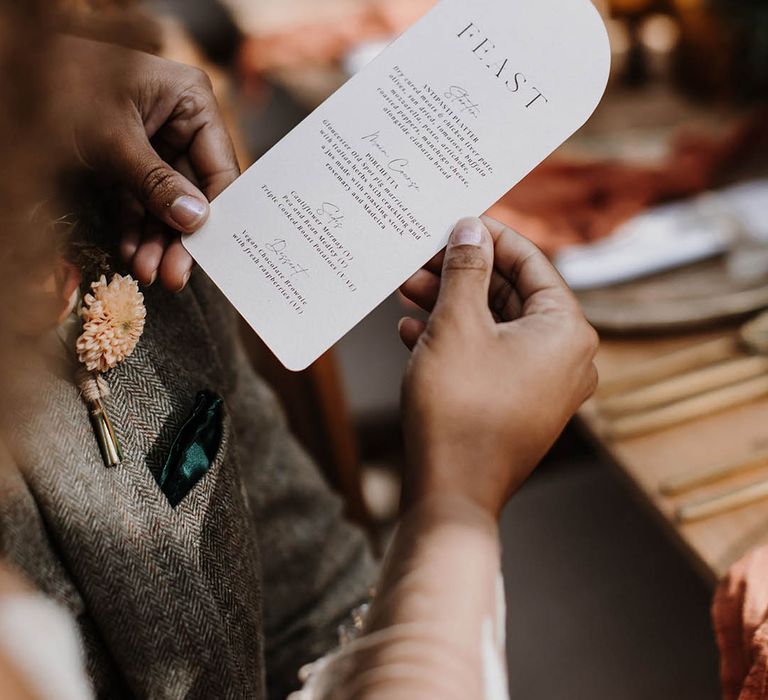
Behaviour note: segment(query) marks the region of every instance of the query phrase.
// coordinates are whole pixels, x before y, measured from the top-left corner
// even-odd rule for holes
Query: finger
[[[154,283],[157,277],[158,271],[168,240],[167,234],[160,223],[154,220],[147,223],[147,230],[133,258],[132,266],[134,273],[141,284],[148,286]]]
[[[150,139],[150,144],[160,158],[167,163],[189,180],[197,187],[198,186],[193,177],[190,177],[189,170],[184,168],[180,163],[182,155],[179,151],[168,143],[158,133]]]
[[[173,163],[174,168],[196,186],[199,187],[200,185],[193,167],[189,159],[186,155],[181,155],[170,161],[167,161]]]
[[[422,268],[419,270],[401,286],[400,291],[408,300],[412,302],[425,311],[431,312],[436,304],[440,288],[440,277],[437,275]]]
[[[491,278],[488,299],[489,309],[500,322],[510,322],[520,317],[522,312],[522,302],[513,284],[494,268]],[[418,271],[401,286],[400,291],[406,299],[425,311],[431,313],[437,301],[440,289],[440,276],[423,268]]]
[[[160,158],[148,140],[143,124],[138,122],[126,128],[122,137],[111,143],[103,156],[106,171],[114,173],[120,182],[129,188],[148,211],[168,226],[182,233],[190,233],[198,229],[208,217],[209,207],[205,195],[182,175]]]
[[[160,134],[177,153],[186,155],[202,191],[210,201],[217,196],[239,176],[240,170],[232,141],[227,130],[209,80],[205,74],[197,72],[189,88],[181,94],[172,120],[162,129]]]
[[[410,351],[413,351],[421,336],[424,332],[426,328],[426,324],[422,321],[409,317],[405,317],[400,320],[398,327],[398,331],[402,341]]]
[[[141,236],[139,228],[135,226],[125,226],[120,242],[119,251],[122,260],[127,264],[131,263],[139,247]]]
[[[171,241],[165,250],[159,268],[159,278],[164,287],[172,291],[181,291],[186,285],[190,277],[193,265],[193,259],[183,246],[179,238],[174,239],[176,240]]]
[[[458,222],[452,234],[445,254],[439,295],[434,311],[434,317],[447,316],[463,321],[475,318],[492,320],[488,307],[488,296],[490,279],[493,268],[493,243],[486,226],[477,218],[467,218]]]
[[[212,111],[210,119],[197,133],[191,145],[189,152],[189,159],[203,191],[210,201],[214,199],[239,176],[240,170],[231,139],[223,123],[220,113],[216,110]]]
[[[483,217],[483,222],[493,238],[496,268],[513,285],[521,300],[523,313],[538,313],[554,308],[578,308],[578,304],[573,294],[555,268],[538,248],[527,239],[501,223],[488,217]]]
[[[504,323],[513,321],[519,318],[522,314],[523,304],[517,291],[513,283],[497,270],[494,270],[491,280],[489,292],[489,307],[494,315],[499,321]]]
[[[508,322],[518,319],[522,313],[522,302],[519,295],[511,282],[494,268],[491,278],[488,299],[489,308],[499,322]],[[406,299],[428,313],[432,312],[438,299],[440,288],[440,276],[423,268],[418,271],[400,287],[400,291]]]
[[[439,276],[442,271],[445,254],[445,248],[438,253],[423,266],[425,269]]]
[[[125,263],[131,262],[139,246],[146,218],[144,209],[132,194],[125,190],[120,196],[119,204],[120,208],[121,233],[119,247],[119,254]]]

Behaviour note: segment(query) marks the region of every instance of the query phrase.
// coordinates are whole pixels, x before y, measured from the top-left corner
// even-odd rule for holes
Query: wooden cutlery
[[[692,471],[663,481],[659,487],[662,494],[672,497],[684,494],[700,487],[719,482],[733,476],[739,475],[763,466],[768,466],[768,449],[756,452],[740,460],[719,465],[703,470]]]
[[[738,334],[698,344],[644,363],[629,370],[619,377],[603,385],[598,392],[598,409],[606,421],[608,434],[615,439],[629,438],[650,433],[768,396],[768,314],[764,314],[741,328]]]
[[[600,387],[597,394],[598,410],[605,421],[607,434],[617,440],[649,434],[698,418],[760,399],[768,396],[768,313],[764,313],[732,335],[695,345],[640,364]],[[678,522],[687,523],[710,517],[768,498],[768,478],[761,478],[751,483],[703,498],[692,499],[679,505],[675,512]],[[768,449],[763,449],[736,461],[681,475],[660,483],[660,492],[667,497],[675,497],[689,492],[768,465]]]
[[[679,522],[688,523],[714,516],[757,502],[768,497],[768,479],[763,479],[742,487],[736,488],[714,496],[686,503],[677,508],[676,515]]]

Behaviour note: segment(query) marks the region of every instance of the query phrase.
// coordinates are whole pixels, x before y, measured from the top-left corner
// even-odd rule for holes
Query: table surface
[[[587,403],[580,413],[580,419],[589,434],[614,465],[627,477],[707,579],[712,582],[721,578],[731,565],[756,546],[768,542],[768,500],[693,523],[681,524],[676,521],[675,510],[681,503],[713,495],[761,478],[768,479],[768,465],[674,498],[661,495],[659,485],[666,479],[746,458],[755,451],[768,449],[768,398],[647,435],[629,439],[615,440],[608,435],[605,423],[598,413],[596,398]],[[605,339],[596,359],[602,382],[608,381],[635,364],[725,334],[725,332],[662,338],[636,339]]]

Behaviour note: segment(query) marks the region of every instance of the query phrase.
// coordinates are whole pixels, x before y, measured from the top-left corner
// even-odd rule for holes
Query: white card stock
[[[300,371],[320,356],[445,245],[453,225],[461,217],[481,214],[588,120],[604,92],[609,73],[610,51],[605,26],[589,0],[443,0],[247,171],[213,203],[210,219],[201,231],[184,239],[186,248],[287,368]]]

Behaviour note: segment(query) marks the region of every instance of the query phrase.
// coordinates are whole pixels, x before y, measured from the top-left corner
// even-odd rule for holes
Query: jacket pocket
[[[161,471],[156,477],[158,485],[172,507],[176,508],[211,471],[215,471],[225,456],[229,440],[229,428],[223,398],[208,390],[197,393],[194,407],[177,432],[172,442]]]

